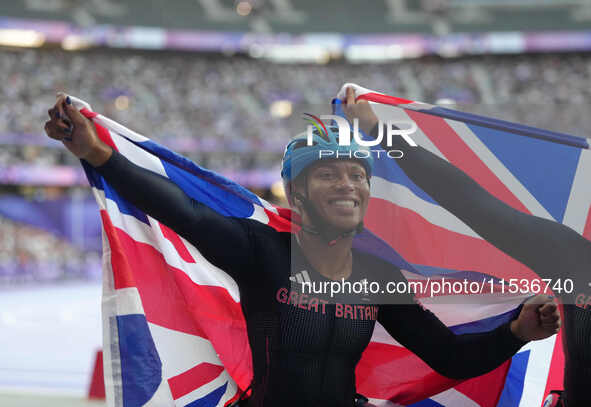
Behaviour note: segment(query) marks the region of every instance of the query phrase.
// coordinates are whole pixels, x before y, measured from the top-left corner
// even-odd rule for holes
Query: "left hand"
[[[510,329],[515,336],[523,341],[527,341],[544,339],[553,335],[559,331],[561,324],[560,315],[556,304],[551,296],[545,295],[536,295],[525,302],[517,319],[511,322]]]
[[[356,100],[356,95],[353,87],[347,87],[346,92],[346,97],[344,101],[343,110],[348,120],[352,123],[356,117],[359,121],[359,126],[362,131],[369,135],[370,132],[378,122],[378,118],[369,104],[366,100]]]

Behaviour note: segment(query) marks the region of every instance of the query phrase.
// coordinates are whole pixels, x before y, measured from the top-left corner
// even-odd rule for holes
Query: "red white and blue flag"
[[[82,162],[100,208],[103,227],[103,299],[104,365],[107,401],[110,406],[224,406],[232,402],[248,386],[253,371],[237,285],[225,272],[207,261],[197,249],[173,231],[125,201],[93,168]],[[403,117],[415,121],[419,128],[412,137],[416,142],[462,169],[497,197],[523,211],[563,222],[588,238],[591,233],[591,191],[584,188],[584,174],[591,174],[591,158],[585,140],[395,98],[357,87],[357,96],[371,101],[381,120]],[[372,196],[365,226],[378,237],[363,233],[354,244],[383,256],[402,269],[409,280],[464,279],[479,280],[506,275],[532,277],[531,271],[482,240],[475,232],[437,204],[406,177],[393,160],[378,160],[372,183]],[[462,382],[442,377],[388,336],[379,325],[357,369],[358,390],[378,405],[514,407],[540,405],[550,379],[559,388],[562,371],[560,345],[555,337],[526,345],[514,358],[486,375]],[[101,139],[140,166],[172,180],[190,196],[224,215],[255,219],[283,232],[292,229],[285,211],[272,206],[240,186],[193,163],[150,140],[94,112],[84,102],[74,99],[76,106],[94,122]],[[419,298],[423,305],[436,313],[456,333],[487,331],[510,319],[525,296],[482,293],[446,305],[445,296]],[[390,213],[396,221],[396,233],[378,222],[377,212]],[[549,162],[559,162],[542,180],[535,167]]]

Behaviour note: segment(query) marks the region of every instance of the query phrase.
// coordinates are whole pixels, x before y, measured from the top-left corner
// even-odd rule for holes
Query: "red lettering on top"
[[[342,317],[343,315],[343,308],[342,304],[336,304],[335,312],[335,316],[338,317]]]
[[[300,296],[300,300],[298,306],[298,308],[306,310],[308,309],[307,305],[306,307],[308,296],[307,294],[301,294]]]
[[[328,302],[325,300],[319,300],[319,301],[322,305],[322,314],[325,314],[325,306]]]
[[[287,289],[283,287],[278,290],[276,296],[277,301],[281,303],[286,303],[287,299]]]
[[[591,296],[587,297],[586,296],[586,295],[581,293],[577,295],[575,301],[575,305],[583,309],[591,308]]]
[[[353,308],[354,314],[353,312],[354,318],[355,319],[357,319],[358,318],[357,315],[358,310],[360,310],[359,315],[360,313],[359,318],[364,319],[363,318],[362,306],[358,305],[354,305]]]
[[[354,319],[353,313],[353,309],[351,305],[346,304],[344,307],[344,318],[347,318]]]
[[[310,298],[310,301],[308,305],[308,310],[310,310],[312,308],[314,308],[315,312],[318,312],[318,299],[314,297]]]

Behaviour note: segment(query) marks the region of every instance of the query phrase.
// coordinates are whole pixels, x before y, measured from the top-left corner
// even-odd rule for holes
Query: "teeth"
[[[333,205],[346,208],[352,208],[356,206],[357,206],[356,202],[352,200],[337,200],[332,202]]]

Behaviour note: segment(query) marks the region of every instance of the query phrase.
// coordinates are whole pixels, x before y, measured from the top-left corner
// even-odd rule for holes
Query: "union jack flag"
[[[248,385],[253,371],[237,285],[225,272],[206,260],[190,243],[170,229],[124,200],[92,167],[82,162],[100,209],[103,228],[103,298],[104,366],[107,401],[110,406],[223,406],[233,402]],[[380,119],[407,118],[418,124],[413,140],[466,172],[494,195],[520,210],[562,222],[589,238],[591,193],[585,186],[584,174],[591,174],[591,158],[584,140],[391,97],[356,86],[357,96],[371,101]],[[357,236],[355,246],[384,257],[403,270],[409,280],[448,278],[478,280],[506,275],[531,277],[532,272],[482,240],[475,232],[437,204],[407,178],[393,160],[378,160],[372,182],[372,197],[365,224],[371,232]],[[556,337],[526,345],[518,354],[494,371],[480,377],[462,382],[442,377],[392,339],[378,325],[356,371],[358,390],[379,406],[539,406],[549,384],[560,387],[561,361],[560,344]],[[271,205],[249,191],[95,112],[81,100],[73,99],[74,104],[93,122],[101,139],[136,164],[172,180],[190,196],[224,215],[255,219],[283,232],[291,230],[288,211]],[[456,333],[487,331],[511,319],[525,296],[493,294],[497,300],[484,306],[483,295],[463,295],[461,306],[445,304],[445,296],[418,298]],[[535,164],[559,153],[560,163],[541,187]],[[395,234],[375,214],[389,213],[397,221]]]

